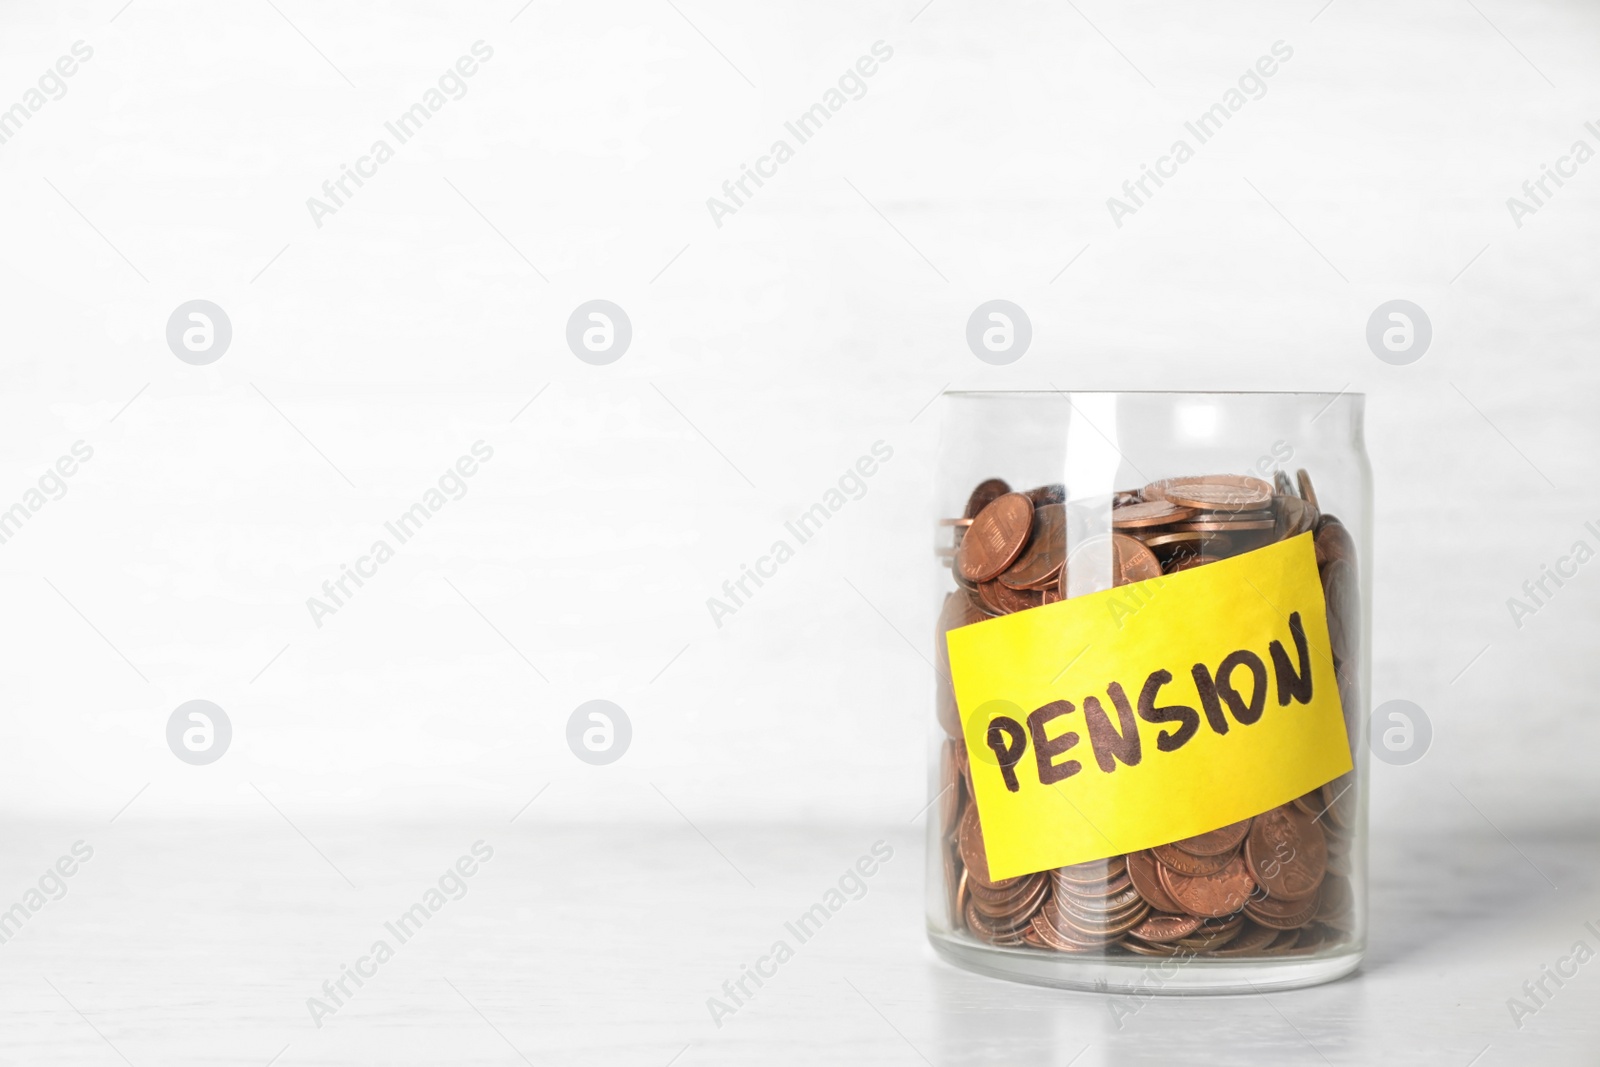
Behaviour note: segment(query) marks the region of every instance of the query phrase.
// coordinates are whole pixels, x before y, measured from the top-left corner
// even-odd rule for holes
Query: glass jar
[[[1309,985],[1350,973],[1363,956],[1366,912],[1366,802],[1371,480],[1363,439],[1364,396],[1350,393],[948,392],[938,465],[936,688],[928,827],[927,913],[930,942],[951,963],[990,975],[1074,989],[1133,992],[1249,992]]]

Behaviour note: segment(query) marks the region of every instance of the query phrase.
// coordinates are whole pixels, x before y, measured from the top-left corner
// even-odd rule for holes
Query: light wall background
[[[1469,819],[1463,795],[1512,825],[1590,802],[1597,787],[1577,756],[1598,744],[1600,562],[1589,565],[1519,630],[1505,602],[1600,519],[1594,480],[1600,162],[1589,162],[1519,229],[1504,202],[1600,120],[1599,8],[1577,3],[1105,3],[571,3],[37,2],[9,1],[0,13],[0,105],[9,106],[80,39],[94,56],[0,151],[0,505],[9,506],[79,439],[95,454],[0,552],[5,750],[0,806],[17,816],[106,819],[130,800],[143,818],[274,818],[263,795],[306,822],[513,812],[536,793],[547,818],[643,821],[694,820],[906,820],[921,808],[932,683],[916,653],[932,626],[931,502],[942,388],[1225,388],[1365,391],[1376,488],[1373,700],[1412,699],[1434,720],[1433,750],[1412,768],[1375,767],[1374,820]],[[868,489],[720,629],[704,603],[879,440],[894,449]],[[494,450],[467,488],[320,629],[304,604],[480,439]],[[1280,40],[1294,53],[1245,108],[1121,229],[1105,203]],[[866,88],[720,228],[704,204],[880,40],[894,50]],[[336,214],[313,224],[306,202],[481,39],[494,58]],[[236,732],[228,755],[206,769],[182,765],[165,747],[167,715],[195,697],[224,706]],[[1363,341],[1370,311],[1394,297],[1418,302],[1433,320],[1433,347],[1413,366],[1381,364]],[[997,296],[1027,309],[1035,341],[1015,365],[985,366],[964,345],[967,315]],[[235,331],[228,354],[205,368],[174,359],[163,334],[173,308],[198,297],[223,306]],[[594,697],[626,708],[635,738],[621,762],[595,769],[567,751],[566,717]],[[618,363],[590,367],[565,348],[567,315],[593,297],[625,307],[635,338]]]

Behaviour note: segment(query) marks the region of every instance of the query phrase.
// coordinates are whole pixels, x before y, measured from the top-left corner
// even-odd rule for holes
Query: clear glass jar
[[[942,956],[962,967],[1000,977],[1084,990],[1189,993],[1263,991],[1324,982],[1353,971],[1363,954],[1366,922],[1366,804],[1371,478],[1363,440],[1364,396],[1350,393],[955,392],[946,394],[938,470],[936,681],[928,826],[927,912],[930,941]],[[1008,744],[1025,749],[1027,731],[982,722],[984,710],[957,705],[948,632],[1139,581],[1152,588],[1168,576],[1277,545],[1308,533],[1286,549],[1314,555],[1321,592],[1339,708],[1322,712],[1350,751],[1350,771],[1248,818],[1164,844],[1113,852],[1107,837],[1096,859],[1004,878],[990,878],[983,837],[993,831],[974,795],[974,773],[1000,781]],[[1211,582],[1245,583],[1259,556],[1212,572]],[[1064,609],[1032,616],[1029,626],[1067,626]],[[1136,725],[1147,752],[1159,734],[1152,718]],[[1219,904],[1219,879],[1248,892]],[[1282,866],[1264,858],[1267,840],[1287,859]],[[1159,755],[1141,773],[1159,783]],[[966,552],[967,531],[992,503]],[[1211,782],[1208,788],[1227,792],[1233,779]],[[1266,675],[1257,674],[1254,690],[1266,691]],[[1058,694],[1084,704],[1084,693]]]

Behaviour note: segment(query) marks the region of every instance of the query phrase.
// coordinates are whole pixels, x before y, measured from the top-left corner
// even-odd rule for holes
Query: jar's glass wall
[[[954,393],[946,396],[936,492],[936,697],[929,755],[927,914],[930,939],[947,959],[987,973],[1075,988],[1219,992],[1283,988],[1333,978],[1355,968],[1363,951],[1366,921],[1366,776],[1371,550],[1371,478],[1362,437],[1363,397],[1351,394],[1131,393]],[[1182,849],[1153,850],[997,882],[986,878],[969,833],[963,852],[962,821],[976,822],[965,745],[948,678],[945,632],[954,627],[1238,555],[1304,531],[1314,533],[1354,771],[1296,801],[1286,819],[1312,828],[1326,867],[1314,897],[1285,901],[1259,890],[1243,910],[1227,916],[1192,916],[1163,889],[1172,863],[1190,863]],[[954,562],[973,513],[1009,488],[1035,503],[1027,558],[999,578],[974,583]],[[1176,509],[1174,520],[1129,527],[1130,506],[1160,497],[1166,480],[1219,475],[1258,494],[1268,486],[1270,502],[1240,514]],[[1065,566],[1043,544],[1058,539]],[[1151,986],[1150,967],[1159,966],[1162,979]],[[1239,854],[1245,846],[1218,839]],[[1160,521],[1161,506],[1144,511]]]

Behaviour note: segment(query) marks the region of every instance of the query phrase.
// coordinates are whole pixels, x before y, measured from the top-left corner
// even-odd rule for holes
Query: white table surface
[[[1374,836],[1371,952],[1357,975],[1323,987],[1258,997],[1155,998],[1116,1025],[1109,997],[1036,988],[967,974],[937,959],[923,936],[921,824],[746,827],[709,823],[624,828],[542,824],[537,803],[516,821],[337,828],[307,818],[247,825],[139,823],[136,809],[110,825],[13,825],[3,888],[9,899],[79,838],[96,849],[59,899],[44,906],[0,951],[0,1062],[8,1064],[428,1064],[603,1063],[657,1065],[780,1063],[1132,1063],[1431,1064],[1594,1063],[1600,963],[1583,968],[1518,1030],[1505,1002],[1586,933],[1584,920],[1600,921],[1600,840],[1588,829],[1475,826]],[[495,849],[460,899],[449,902],[319,1029],[305,1004],[478,839]],[[877,839],[895,848],[894,858],[734,1015],[715,1026],[705,1002],[785,932],[782,925],[816,900]]]

